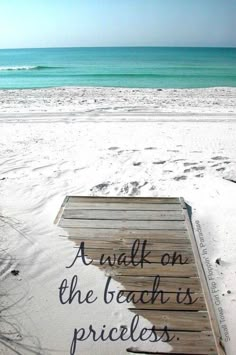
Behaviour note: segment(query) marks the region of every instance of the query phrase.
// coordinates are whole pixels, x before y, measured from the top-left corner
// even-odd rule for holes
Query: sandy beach
[[[236,95],[236,88],[222,87],[199,89],[137,89],[121,88],[69,87],[57,87],[59,88],[42,89],[0,90],[0,113],[19,113],[38,112],[42,113],[53,112],[71,112],[92,114],[107,113],[155,113],[179,113],[184,114],[193,113],[202,115],[206,113],[211,114],[225,113],[229,114],[236,113],[235,97]]]
[[[215,280],[217,289],[211,290],[214,301],[214,292],[219,295],[220,303],[214,305],[222,333],[222,339],[228,355],[234,355],[236,346],[236,286],[235,282],[236,266],[236,227],[235,223],[236,207],[236,88],[182,89],[162,89],[70,88],[22,90],[0,90],[0,182],[1,266],[0,275],[3,305],[1,322],[8,339],[0,337],[0,353],[8,355],[15,349],[21,354],[67,354],[73,326],[89,325],[91,318],[95,319],[95,325],[101,326],[105,316],[108,325],[129,323],[132,315],[123,304],[111,307],[91,306],[89,314],[86,307],[73,305],[62,308],[58,301],[58,288],[61,280],[75,270],[65,269],[74,254],[73,243],[65,238],[60,238],[60,229],[53,224],[54,220],[63,200],[66,195],[138,196],[182,196],[193,209],[192,222],[197,237],[202,234],[202,242],[207,250],[207,261],[203,262],[207,276]],[[96,266],[91,273],[81,266],[79,270],[83,287],[90,288],[92,284],[98,294],[102,292],[100,285],[105,276]],[[83,342],[80,349],[82,355],[95,353],[101,355],[112,354],[112,342],[94,344]],[[124,355],[127,344],[117,344],[116,354]],[[160,342],[157,351],[170,351],[169,345]],[[149,325],[147,319],[141,319],[141,327]],[[114,281],[114,289],[120,285]]]

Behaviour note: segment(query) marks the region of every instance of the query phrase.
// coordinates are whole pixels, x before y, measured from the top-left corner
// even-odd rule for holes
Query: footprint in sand
[[[192,171],[198,171],[205,170],[205,167],[201,166],[200,167],[194,166],[193,166],[189,168],[184,170],[184,173],[190,173]]]
[[[139,166],[143,163],[140,162],[133,162],[133,166]]]
[[[187,162],[182,165],[187,166],[197,165],[199,163],[193,162]]]
[[[109,147],[108,150],[115,150],[119,149],[119,147],[113,146],[114,147]]]
[[[188,179],[187,178],[187,176],[176,176],[178,177],[174,177],[174,180],[179,181]]]
[[[225,160],[230,158],[226,157],[220,156],[216,156],[211,158],[213,160]]]
[[[140,189],[144,186],[148,184],[149,183],[145,181],[143,184],[141,184],[137,181],[134,181],[127,183],[121,188],[120,192],[123,193],[129,194],[131,196],[140,194]]]
[[[90,189],[90,191],[95,192],[105,192],[111,184],[110,182],[106,182],[96,185]]]
[[[152,162],[152,164],[157,165],[161,165],[166,163],[166,161],[154,161],[156,162]]]
[[[195,167],[191,167],[191,170],[194,171],[198,171],[205,170],[205,167],[201,166],[197,167],[193,166]]]
[[[153,184],[150,188],[150,191],[152,191],[156,190],[156,186],[154,185]]]

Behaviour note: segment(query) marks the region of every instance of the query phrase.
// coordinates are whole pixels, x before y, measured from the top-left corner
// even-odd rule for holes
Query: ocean
[[[236,87],[236,48],[187,48],[155,47],[118,47],[110,48],[58,48],[36,49],[20,49],[0,50],[0,89],[8,89],[39,88],[65,86],[86,86],[152,88],[189,88],[220,87],[224,86],[231,87]]]

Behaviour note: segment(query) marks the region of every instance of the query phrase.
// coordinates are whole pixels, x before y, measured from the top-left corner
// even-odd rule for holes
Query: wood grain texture
[[[106,240],[93,240],[89,239],[91,240],[86,240],[85,243],[86,250],[90,248],[97,248],[118,250],[122,247],[129,248],[131,248],[133,244],[132,240],[123,239],[119,240],[115,240],[111,243],[110,241]],[[168,243],[162,242],[158,243],[157,241],[149,241],[146,248],[146,251],[151,253],[156,250],[156,251],[160,250],[164,252],[171,249],[179,252],[183,252],[189,250],[189,253],[191,253],[191,245],[189,241],[185,241],[187,242],[185,244],[181,243]],[[84,241],[84,238],[77,239],[76,236],[69,237],[69,239],[73,241],[78,245],[80,245],[81,241]]]
[[[163,204],[168,204],[172,203],[177,204],[181,204],[180,200],[179,198],[167,197],[108,197],[98,196],[100,197],[92,196],[69,196],[69,202],[74,202],[78,203],[85,202],[106,202],[113,203],[111,202],[120,203],[136,203],[140,204],[144,203]]]
[[[90,200],[86,200],[88,201],[74,202],[68,202],[65,207],[65,209],[73,209],[88,210],[92,209],[103,210],[110,210],[110,209],[114,210],[133,211],[131,210],[144,211],[182,211],[182,207],[180,203],[169,203],[167,200],[167,203],[152,203],[142,202],[142,204],[135,202],[131,203],[121,202],[118,203],[114,202],[106,202],[106,200],[103,202],[93,202]]]
[[[139,220],[135,221],[131,220],[106,220],[72,219],[65,219],[63,215],[59,223],[59,226],[65,228],[69,227],[88,228],[92,228],[99,229],[97,228],[122,229],[141,229],[139,230],[147,229],[156,230],[160,229],[175,230],[186,230],[184,221],[168,221],[170,220],[164,221],[145,221]]]
[[[189,278],[185,278],[167,277],[161,276],[159,290],[163,290],[165,292],[173,292],[186,290],[188,288],[195,293],[201,293],[202,291],[201,285],[200,281],[198,277]],[[116,275],[112,278],[120,283],[119,289],[124,290],[133,290],[140,291],[144,290],[151,291],[153,284],[154,280],[154,276],[144,277],[146,276],[137,276],[135,277],[129,276]]]
[[[184,354],[189,355],[193,354],[196,355],[213,355],[217,354],[216,350],[215,345],[213,334],[211,331],[193,332],[184,332],[174,331],[169,334],[176,336],[169,344],[172,346],[173,350],[167,354],[179,354],[183,355]],[[132,353],[136,354],[141,352],[141,354],[159,354],[163,355],[165,352],[158,353],[158,352],[142,352],[136,347],[130,347],[129,350],[133,350]],[[159,331],[158,334],[162,334]],[[158,351],[158,344],[157,346],[157,351]]]
[[[99,210],[93,209],[89,210],[73,209],[65,209],[63,216],[64,219],[81,219],[90,220],[88,219],[97,220],[118,220],[153,221],[184,221],[184,216],[182,211],[138,211],[134,210],[130,211],[116,210],[108,209],[110,210]]]
[[[142,269],[141,267],[129,266],[127,267],[123,265],[119,266],[114,266],[110,267],[106,265],[101,266],[98,262],[94,261],[92,265],[96,265],[100,268],[105,270],[107,275],[113,275],[111,276],[117,275],[140,276],[151,276],[155,277],[156,275],[160,275],[163,277],[171,276],[176,277],[186,277],[190,278],[198,276],[197,269],[195,264],[175,265],[174,266],[170,265],[163,266],[162,264],[155,263],[145,263]]]
[[[182,311],[175,312],[177,311],[156,310],[150,309],[152,310],[136,309],[131,310],[133,313],[143,317],[149,320],[157,329],[163,328],[166,324],[171,331],[177,329],[182,331],[184,330],[189,331],[190,329],[193,331],[211,331],[211,326],[208,315],[207,311],[198,312],[192,311]]]
[[[67,227],[64,233],[61,233],[61,235],[74,237],[75,239],[86,240],[93,239],[103,240],[105,239],[109,241],[124,240],[133,240],[140,239],[144,240],[146,239],[151,241],[155,240],[159,242],[165,242],[184,243],[191,243],[186,230],[157,230],[145,229],[141,230],[133,229],[124,230],[120,229],[105,229],[101,228],[97,229],[93,228],[86,228]]]

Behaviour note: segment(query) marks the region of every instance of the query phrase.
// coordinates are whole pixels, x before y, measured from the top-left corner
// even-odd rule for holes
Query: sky
[[[0,0],[0,48],[78,47],[109,46],[202,46],[225,47],[236,47],[236,0]]]

